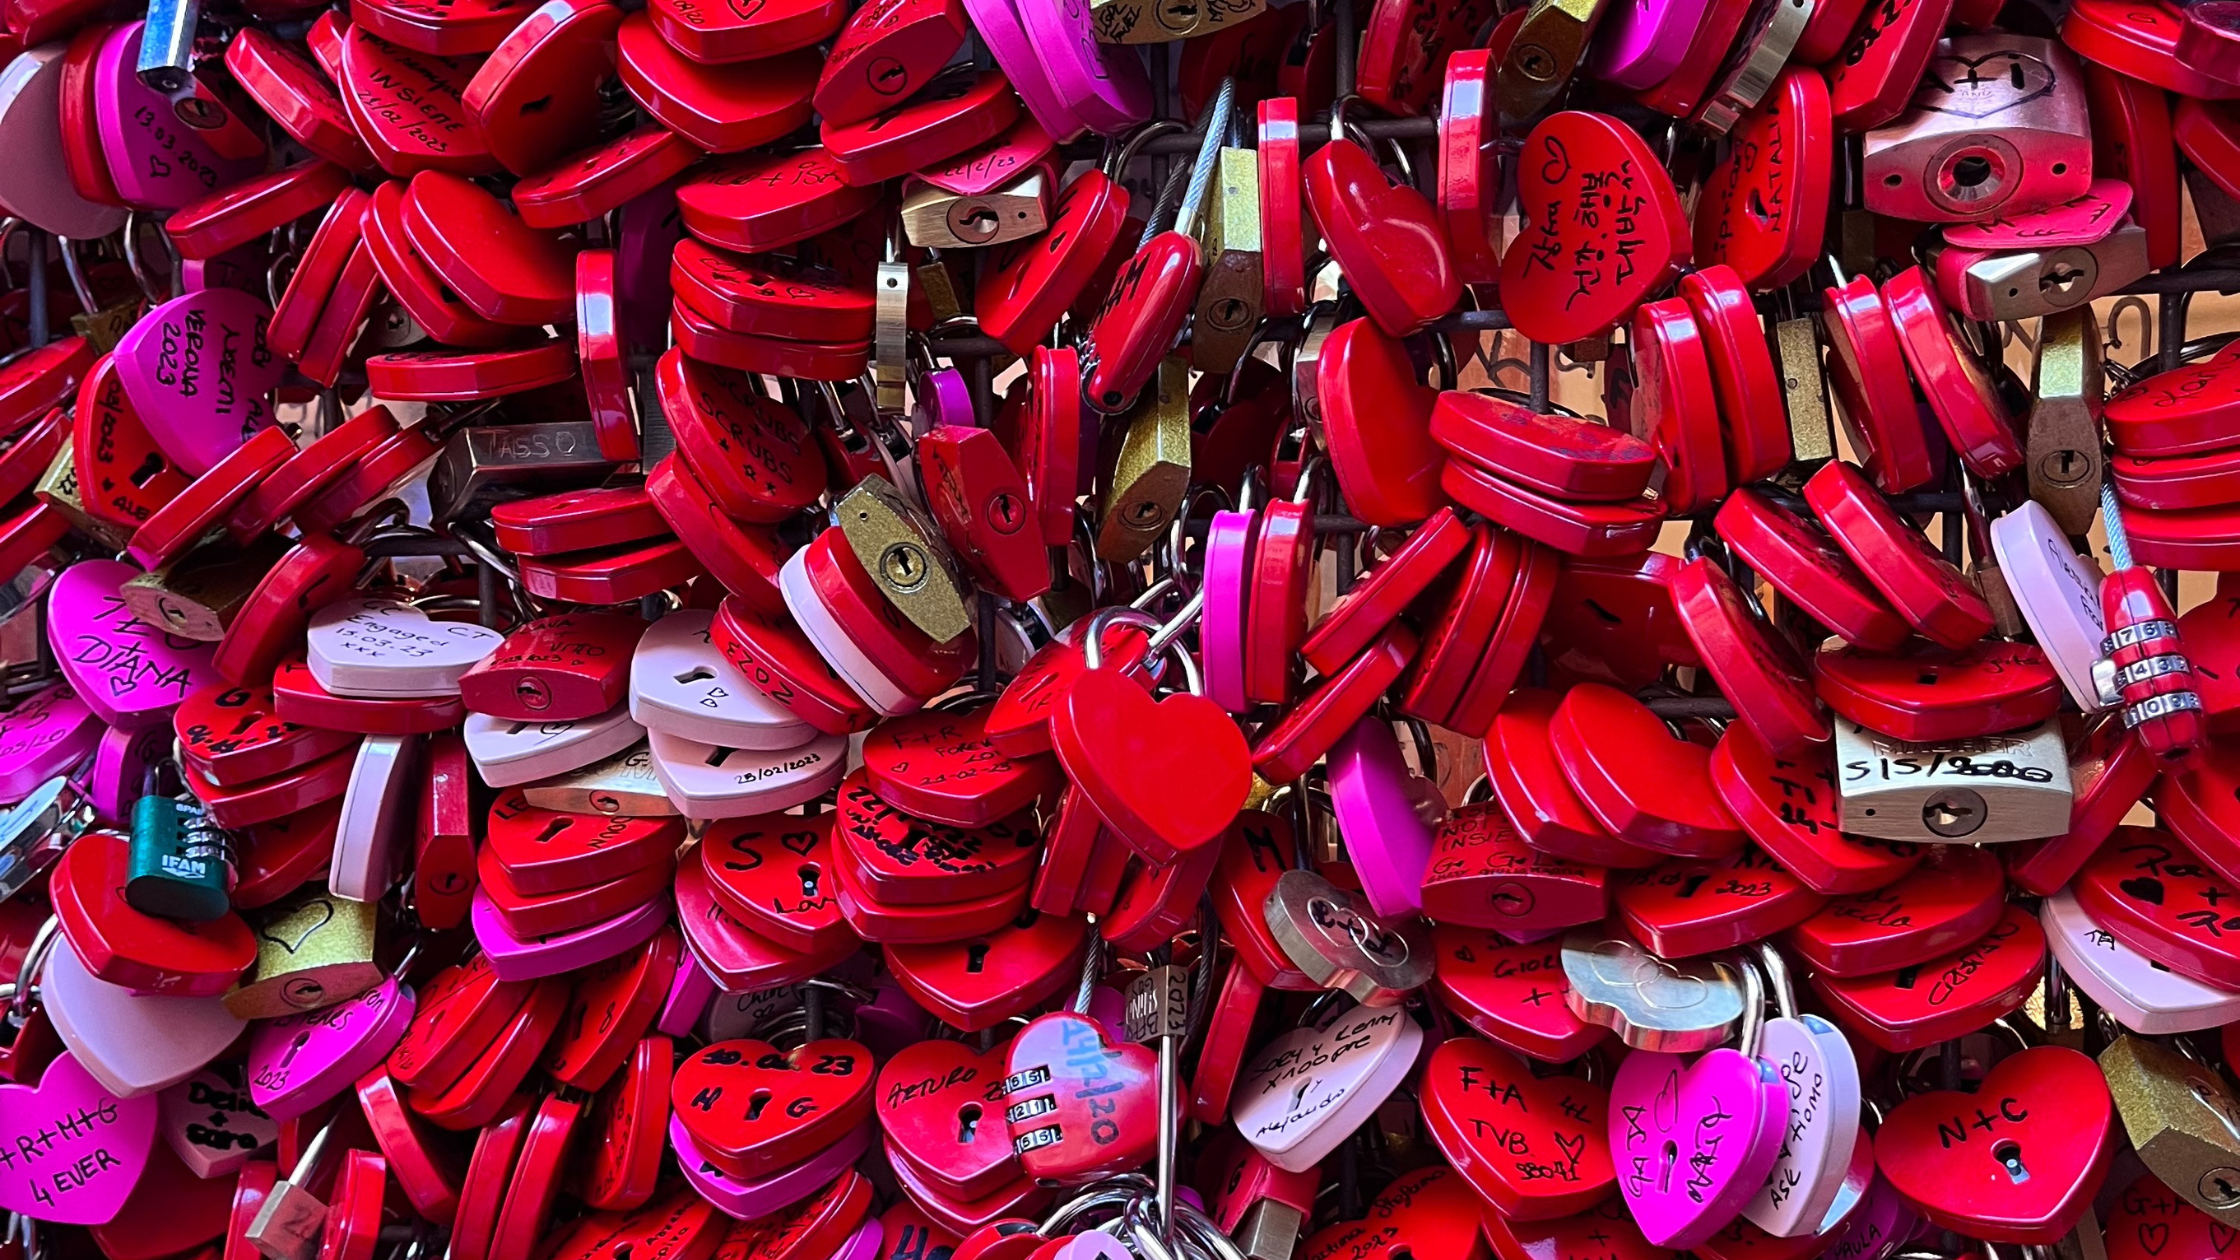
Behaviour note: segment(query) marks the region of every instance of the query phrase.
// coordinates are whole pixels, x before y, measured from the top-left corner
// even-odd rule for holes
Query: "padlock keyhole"
[[[750,1098],[745,1117],[748,1122],[754,1122],[758,1120],[762,1112],[773,1099],[773,1094],[768,1089],[758,1089]]]
[[[968,945],[966,949],[967,958],[965,971],[969,974],[984,974],[986,959],[991,949],[990,943],[977,941]]]
[[[681,685],[686,685],[713,680],[716,676],[711,669],[704,665],[697,665],[691,669],[675,676],[675,681]]]
[[[819,886],[821,882],[821,869],[813,864],[804,864],[796,871],[801,883],[802,893],[805,900],[814,901],[820,898]]]
[[[974,1139],[983,1113],[978,1103],[968,1103],[959,1109],[959,1125],[957,1141],[961,1145],[969,1145]]]
[[[571,820],[565,816],[554,818],[537,836],[534,841],[539,844],[548,843],[557,838],[569,827]]]
[[[165,459],[160,453],[150,452],[136,469],[131,473],[129,478],[136,487],[144,487],[147,482],[164,471],[167,467]]]
[[[1961,158],[1954,163],[1951,170],[1952,183],[1962,188],[1973,188],[1981,185],[1993,177],[1994,171],[1989,160],[1981,156],[1969,155]]]
[[[1660,1195],[1669,1193],[1672,1171],[1677,1162],[1677,1143],[1668,1139],[1663,1148],[1658,1173],[1658,1191]]]
[[[1994,1157],[2001,1165],[2013,1183],[2020,1184],[2029,1180],[2031,1175],[2023,1161],[2018,1142],[2008,1140],[1995,1146],[1992,1152]]]
[[[731,748],[721,747],[712,747],[710,752],[704,761],[707,766],[720,768],[725,760],[736,750]]]

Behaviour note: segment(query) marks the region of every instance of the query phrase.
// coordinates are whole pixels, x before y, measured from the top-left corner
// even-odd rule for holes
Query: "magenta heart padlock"
[[[65,685],[57,684],[28,697],[0,716],[0,804],[20,801],[48,779],[69,770],[93,752],[102,739],[102,724],[91,709]]]
[[[38,1086],[0,1085],[0,1208],[45,1222],[99,1226],[116,1218],[146,1168],[154,1140],[159,1106],[154,1094],[122,1099],[109,1092],[71,1053],[63,1053],[47,1066]]]
[[[148,431],[164,454],[189,475],[200,476],[251,436],[275,422],[270,394],[286,375],[290,365],[266,342],[271,309],[262,299],[233,288],[212,288],[190,293],[161,304],[142,316],[119,341],[114,356],[118,379],[135,411],[150,420]]]
[[[1330,797],[1366,900],[1380,917],[1419,913],[1422,906],[1422,877],[1433,847],[1433,829],[1416,810],[1409,772],[1390,723],[1373,715],[1364,718],[1332,747],[1328,757]]]
[[[49,592],[47,636],[60,669],[75,694],[111,725],[136,730],[164,723],[188,693],[218,680],[212,661],[216,645],[178,637],[134,618],[118,592],[123,583],[140,574],[132,564],[111,560],[87,560],[72,565],[55,580]]]
[[[416,1006],[414,991],[393,976],[361,995],[330,1007],[256,1023],[250,1037],[248,1060],[250,1098],[276,1120],[288,1120],[346,1091],[356,1079],[386,1058],[411,1022]]]
[[[168,97],[144,85],[135,72],[145,23],[135,22],[112,31],[96,54],[93,78],[94,114],[103,156],[118,193],[128,205],[145,210],[175,210],[258,173],[263,167],[262,154],[246,158],[222,156],[197,130],[180,122]]]

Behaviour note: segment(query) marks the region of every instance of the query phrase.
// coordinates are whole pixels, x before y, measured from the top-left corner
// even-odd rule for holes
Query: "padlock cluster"
[[[2240,292],[2240,4],[2221,0],[774,0],[0,0],[0,1229],[0,1260],[1668,1260],[2229,1260],[2240,1209],[2240,628],[2240,343],[2187,330],[2196,294]]]

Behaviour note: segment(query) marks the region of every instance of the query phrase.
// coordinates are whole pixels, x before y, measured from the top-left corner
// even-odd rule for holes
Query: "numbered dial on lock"
[[[2068,829],[2073,795],[2066,749],[2057,723],[2048,722],[2017,732],[1938,744],[1907,744],[1840,717],[1835,720],[1836,769],[1844,833],[1900,841],[1984,844],[2062,835]]]

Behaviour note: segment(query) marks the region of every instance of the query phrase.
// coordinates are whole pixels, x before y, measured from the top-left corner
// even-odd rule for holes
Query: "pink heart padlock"
[[[55,580],[49,592],[47,637],[64,677],[76,695],[112,726],[135,730],[164,723],[187,694],[218,680],[212,662],[216,646],[171,635],[132,616],[118,592],[122,584],[140,573],[133,565],[116,560],[87,560],[72,565]]]
[[[748,1182],[721,1170],[706,1159],[679,1118],[672,1114],[666,1131],[686,1180],[702,1196],[727,1215],[744,1221],[773,1213],[811,1196],[856,1162],[869,1147],[876,1124],[867,1121],[818,1154],[759,1179]]]
[[[144,85],[135,72],[145,23],[134,22],[113,30],[96,54],[93,78],[94,117],[107,169],[123,202],[143,210],[175,210],[257,173],[263,165],[261,153],[246,158],[221,155],[196,129],[180,124],[168,97]]]
[[[54,1224],[103,1225],[117,1217],[148,1164],[159,1109],[156,1097],[119,1098],[102,1086],[73,1055],[65,1052],[48,1065],[38,1086],[0,1085],[0,1208]]]
[[[1609,1114],[1610,1140],[1618,1167],[1620,1190],[1647,1240],[1679,1251],[1696,1245],[1730,1222],[1763,1184],[1776,1159],[1788,1118],[1787,1089],[1765,1064],[1739,1050],[1718,1047],[1690,1062],[1682,1055],[1637,1050],[1623,1061],[1613,1081]]]
[[[189,475],[200,476],[251,436],[275,422],[270,394],[291,367],[266,341],[272,310],[262,299],[234,288],[211,288],[181,295],[150,310],[119,340],[113,357],[118,379],[136,412],[161,422],[149,424],[149,432],[162,452]]]
[[[520,938],[508,930],[485,889],[476,889],[469,917],[477,940],[501,980],[531,980],[575,970],[605,960],[644,942],[672,917],[671,899],[665,894],[626,913],[579,930],[550,937]]]
[[[1390,723],[1372,715],[1364,718],[1332,747],[1328,757],[1330,796],[1363,890],[1372,910],[1380,916],[1411,914],[1422,908],[1422,877],[1432,850],[1433,830],[1416,811],[1408,771]]]
[[[361,995],[333,1006],[258,1023],[250,1037],[248,1061],[250,1098],[276,1120],[290,1119],[347,1090],[356,1079],[385,1059],[411,1021],[416,1005],[414,990],[392,977]]]
[[[47,779],[71,769],[95,749],[102,736],[102,725],[88,706],[65,685],[57,684],[26,698],[0,716],[0,803],[20,801]]]

